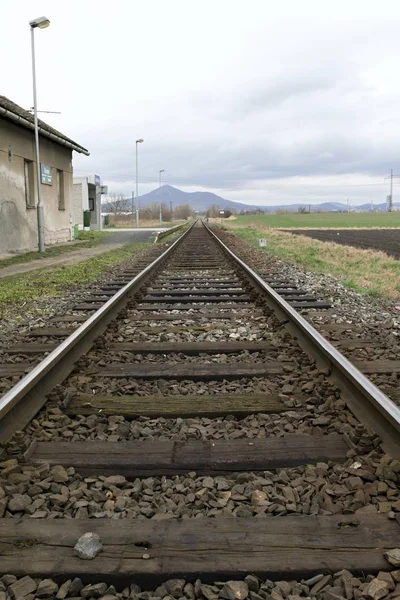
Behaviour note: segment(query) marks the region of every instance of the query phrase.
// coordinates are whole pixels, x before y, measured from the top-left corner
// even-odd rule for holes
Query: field
[[[224,224],[229,230],[258,248],[259,244],[259,238],[267,238],[267,247],[259,250],[268,252],[277,257],[313,272],[332,275],[342,282],[345,286],[364,294],[395,300],[400,300],[400,260],[374,249],[362,249],[349,245],[343,245],[329,241],[323,242],[317,239],[313,239],[308,234],[313,233],[308,230],[302,235],[293,235],[293,231],[289,232],[268,227],[265,223],[252,223],[246,226],[238,227],[238,220],[227,220]],[[382,234],[391,235],[399,232],[385,230]],[[365,233],[375,235],[375,231],[359,231]],[[345,233],[357,233],[356,229]]]
[[[273,228],[338,228],[392,228],[400,227],[400,210],[399,212],[385,213],[320,213],[302,214],[298,213],[284,214],[246,215],[235,218],[232,222],[242,227],[252,225],[256,226],[261,225]]]
[[[325,242],[332,242],[343,245],[348,245],[364,249],[368,249],[379,250],[398,259],[400,258],[400,230],[335,230],[299,230],[291,232],[297,235],[303,235]]]

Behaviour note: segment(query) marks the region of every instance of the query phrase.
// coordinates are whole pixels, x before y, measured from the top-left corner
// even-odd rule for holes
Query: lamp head
[[[50,21],[47,17],[43,16],[38,18],[37,18],[29,22],[31,28],[38,28],[42,29],[46,28],[50,25]]]
[[[136,144],[139,143],[143,143],[144,141],[145,140],[141,138],[136,140]]]

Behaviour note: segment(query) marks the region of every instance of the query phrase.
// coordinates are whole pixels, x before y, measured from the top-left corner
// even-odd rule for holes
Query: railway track
[[[5,598],[52,597],[162,598],[264,600],[317,596],[327,600],[366,598],[372,600],[400,596],[400,564],[399,537],[400,409],[362,373],[371,373],[371,361],[351,363],[295,309],[322,311],[330,306],[276,274],[259,276],[208,228],[197,223],[151,263],[125,273],[75,305],[73,313],[9,348],[9,355],[18,355],[20,365],[30,357],[45,357],[0,398],[0,440],[5,451],[0,468],[0,554]],[[103,549],[90,561],[73,554],[77,540],[87,533],[98,535]],[[2,376],[19,375],[13,365],[2,363]],[[397,361],[386,361],[380,372],[396,372]]]

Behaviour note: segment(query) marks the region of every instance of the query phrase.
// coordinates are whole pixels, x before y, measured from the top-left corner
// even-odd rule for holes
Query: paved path
[[[141,242],[154,241],[156,233],[161,229],[141,230],[133,230],[120,230],[104,237],[99,245],[91,248],[82,248],[78,243],[76,246],[76,251],[71,251],[56,257],[44,258],[10,266],[0,267],[0,279],[32,271],[39,269],[63,265],[70,265],[79,263],[88,259],[119,248],[134,242]]]
[[[102,239],[102,244],[109,244],[118,243],[127,244],[135,242],[143,242],[154,241],[157,233],[163,229],[146,229],[128,229],[108,230],[104,230],[110,234]]]

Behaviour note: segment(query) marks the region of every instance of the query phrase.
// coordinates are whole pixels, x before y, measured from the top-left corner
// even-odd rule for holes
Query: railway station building
[[[101,200],[102,194],[107,194],[107,187],[101,185],[101,179],[99,175],[94,174],[82,177],[73,177],[73,183],[72,206],[72,216],[74,225],[81,229],[101,230],[102,226],[101,205]],[[90,211],[90,219],[89,224],[84,224],[84,213]]]
[[[29,251],[37,249],[38,241],[37,216],[37,186],[34,123],[33,115],[4,96],[0,96],[0,254]],[[72,151],[89,155],[86,149],[39,119],[40,168],[42,200],[44,209],[45,239],[46,245],[71,241],[73,234],[72,196],[73,184]]]

